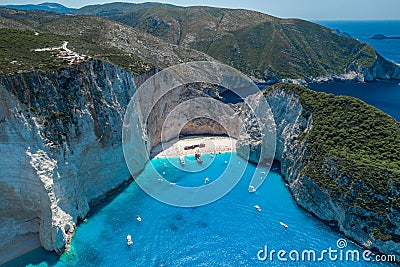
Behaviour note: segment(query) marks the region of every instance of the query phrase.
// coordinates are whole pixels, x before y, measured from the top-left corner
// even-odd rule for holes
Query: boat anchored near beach
[[[197,154],[196,152],[195,157],[197,162],[199,163],[203,163],[203,160],[198,152]]]
[[[185,161],[184,156],[180,156],[180,163],[181,165],[185,165]]]

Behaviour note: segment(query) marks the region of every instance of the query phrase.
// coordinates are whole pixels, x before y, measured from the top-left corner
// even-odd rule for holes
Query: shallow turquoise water
[[[276,258],[262,262],[257,259],[257,252],[267,245],[269,249],[290,251],[296,249],[300,251],[314,249],[318,253],[325,249],[338,249],[336,243],[342,236],[298,207],[293,200],[279,173],[273,171],[268,174],[264,183],[256,193],[249,193],[248,188],[251,175],[255,170],[255,166],[249,164],[244,176],[233,190],[221,199],[211,204],[194,208],[182,208],[170,206],[153,199],[141,190],[135,182],[106,204],[96,207],[92,215],[78,227],[72,245],[71,251],[62,255],[60,259],[42,250],[36,250],[10,263],[6,266],[23,266],[28,264],[42,266],[216,266],[322,266],[384,266],[383,264],[360,262],[329,261],[327,256],[325,262],[280,262]],[[195,173],[182,171],[175,168],[165,159],[153,159],[152,164],[173,182],[187,186],[200,185],[204,183],[204,177],[210,177],[210,181],[226,169],[225,161],[231,160],[232,164],[247,164],[235,154],[225,153],[213,157],[204,154],[205,163],[213,161],[205,170]],[[189,170],[199,167],[187,157],[185,168]],[[154,179],[147,176],[152,168],[148,166],[139,179]],[[126,235],[131,234],[134,244],[130,247],[126,245]],[[344,250],[353,249],[363,251],[350,242]],[[253,208],[257,204],[262,208],[260,212]],[[137,213],[142,217],[141,223],[136,220]],[[286,230],[279,222],[284,222],[289,226]],[[177,162],[179,158],[171,160]],[[235,175],[234,168],[231,175]]]

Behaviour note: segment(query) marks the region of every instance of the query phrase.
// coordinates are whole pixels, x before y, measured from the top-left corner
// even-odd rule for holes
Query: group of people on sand
[[[132,238],[130,234],[128,234],[126,238],[127,242],[128,247],[129,246],[133,244]],[[139,214],[138,216],[137,214],[136,218],[139,223],[140,221],[141,223],[142,219]]]

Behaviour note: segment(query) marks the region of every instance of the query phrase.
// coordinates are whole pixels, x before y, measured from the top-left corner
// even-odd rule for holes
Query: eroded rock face
[[[2,167],[0,171],[1,204],[0,211],[0,247],[10,242],[18,235],[39,232],[42,245],[46,249],[62,252],[68,242],[77,220],[86,216],[90,201],[100,198],[130,178],[130,173],[125,164],[121,144],[121,128],[126,106],[135,90],[135,80],[140,82],[144,80],[146,75],[136,77],[122,69],[104,62],[94,61],[57,72],[34,72],[0,77],[0,154],[2,154]],[[145,162],[138,161],[137,168],[139,172],[144,166]]]
[[[363,76],[365,81],[371,81],[377,79],[400,79],[400,65],[392,62],[390,62],[378,54],[377,59],[372,67],[364,71]]]
[[[89,210],[89,203],[100,198],[130,179],[132,173],[139,174],[148,160],[145,151],[134,153],[130,172],[125,162],[122,144],[122,125],[127,106],[137,87],[156,72],[150,72],[137,77],[120,68],[105,62],[92,61],[56,72],[34,72],[0,77],[0,152],[3,156],[0,172],[0,188],[2,192],[0,208],[0,247],[12,242],[17,236],[29,233],[39,233],[42,246],[46,249],[62,253],[70,241],[78,219],[86,216]],[[148,141],[147,152],[161,141],[161,133],[164,121],[173,109],[182,102],[199,97],[213,98],[200,90],[182,87],[172,91],[155,105],[146,126]],[[191,105],[185,112],[177,113],[178,116],[196,114],[200,116],[197,120],[191,121],[182,128],[181,134],[225,134],[227,130],[218,123],[198,112],[196,105]],[[223,103],[217,112],[229,128],[238,122],[230,116],[236,111]],[[174,124],[167,125],[164,138],[169,139],[176,136]],[[130,142],[145,142],[144,136],[135,136],[143,140],[130,140]],[[212,103],[202,109],[213,110]]]

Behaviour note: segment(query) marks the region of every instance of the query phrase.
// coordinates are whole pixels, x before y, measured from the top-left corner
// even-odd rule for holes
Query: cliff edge
[[[39,233],[42,246],[48,250],[54,250],[61,253],[69,242],[77,221],[88,213],[90,201],[104,197],[106,193],[128,180],[131,175],[124,161],[121,144],[121,129],[125,109],[135,90],[135,81],[139,83],[153,72],[137,76],[111,64],[99,61],[91,61],[64,70],[44,72],[31,72],[15,75],[0,75],[0,152],[3,156],[0,171],[0,186],[2,203],[0,209],[0,247],[14,240],[16,236],[31,233]],[[143,161],[138,168],[139,172],[144,165]]]
[[[330,225],[336,225],[342,233],[365,248],[400,257],[400,199],[399,195],[400,185],[400,172],[399,168],[400,156],[397,152],[400,145],[400,124],[389,116],[357,99],[314,92],[303,87],[290,84],[277,84],[263,92],[271,107],[277,128],[277,136],[276,159],[281,162],[281,170],[293,196],[299,205]]]

